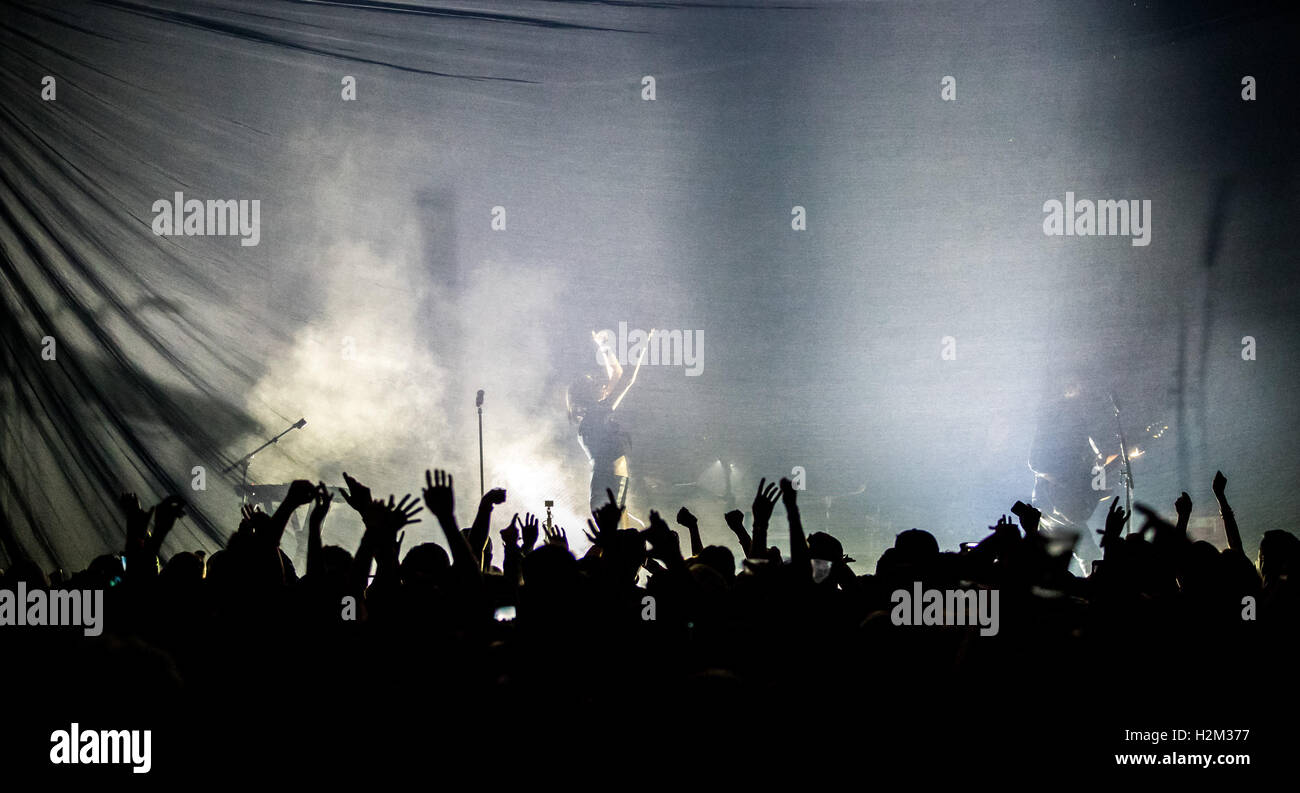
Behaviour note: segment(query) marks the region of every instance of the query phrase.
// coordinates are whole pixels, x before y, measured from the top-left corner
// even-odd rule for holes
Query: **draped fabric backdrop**
[[[1139,497],[1166,511],[1184,487],[1210,517],[1210,476],[1224,469],[1251,553],[1263,529],[1292,526],[1297,513],[1296,104],[1292,95],[1296,16],[1286,5],[1227,3],[506,2],[501,3],[76,0],[0,3],[0,407],[0,554],[76,569],[123,544],[115,494],[131,489],[149,503],[176,491],[192,504],[165,550],[218,548],[236,523],[240,473],[221,470],[302,416],[308,423],[251,461],[249,480],[266,483],[354,474],[382,493],[415,491],[429,465],[453,470],[462,517],[478,495],[475,390],[483,388],[487,481],[510,490],[509,510],[541,512],[546,497],[576,539],[586,498],[587,464],[564,414],[564,386],[594,365],[592,330],[675,328],[700,334],[703,371],[647,366],[620,411],[633,441],[633,512],[692,505],[712,542],[724,542],[723,509],[748,505],[756,480],[806,469],[809,527],[830,529],[865,563],[907,526],[930,528],[950,548],[1029,495],[1028,457],[1044,398],[1069,371],[1118,396],[1127,434],[1170,426],[1135,467]],[[1044,235],[1044,203],[1077,197],[1152,201],[1151,242]],[[259,201],[260,237],[156,235],[154,203],[183,199]],[[354,546],[359,527],[331,516],[325,541]],[[434,537],[428,520],[409,531],[406,546]],[[1245,75],[1256,79],[1258,99],[1241,99]],[[1257,359],[1241,359],[1244,336],[1256,339]],[[943,77],[955,78],[955,102],[940,97]],[[805,208],[807,230],[791,228],[793,207]],[[941,358],[942,338],[955,339],[956,359]]]

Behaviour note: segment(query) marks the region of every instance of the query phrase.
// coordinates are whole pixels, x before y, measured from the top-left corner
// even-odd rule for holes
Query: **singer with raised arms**
[[[593,332],[592,337],[603,372],[602,379],[587,373],[570,384],[566,397],[570,421],[577,425],[579,441],[592,465],[589,504],[592,512],[609,501],[606,490],[613,494],[615,502],[621,507],[626,507],[629,473],[630,438],[614,419],[614,413],[635,381],[655,332],[652,328],[630,377],[625,378],[625,372],[610,341]]]

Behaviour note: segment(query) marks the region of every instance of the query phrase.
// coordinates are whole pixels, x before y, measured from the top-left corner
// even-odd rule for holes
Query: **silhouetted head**
[[[735,574],[735,557],[731,550],[724,546],[711,545],[703,548],[698,557],[699,562],[708,566],[717,572],[729,586],[734,582]]]
[[[321,548],[321,559],[326,577],[345,579],[351,570],[353,562],[353,555],[341,546],[329,545]]]
[[[228,578],[231,574],[230,564],[231,560],[226,550],[218,550],[207,559],[206,570],[206,577],[210,580],[221,582]]]
[[[895,570],[898,564],[897,551],[892,547],[885,549],[878,558],[876,563],[875,572],[876,576],[887,576]]]
[[[614,564],[611,572],[615,581],[629,582],[636,579],[640,569],[647,561],[646,542],[640,532],[634,529],[623,529],[615,532],[612,539],[612,547],[608,548],[608,553],[602,550],[602,561],[608,560]]]
[[[1181,563],[1180,584],[1183,591],[1202,591],[1213,587],[1219,577],[1220,566],[1218,549],[1206,541],[1197,541],[1187,547]]]
[[[176,554],[169,559],[160,574],[160,580],[169,584],[197,584],[203,580],[205,573],[205,564],[203,558],[193,553],[182,552]]]
[[[807,539],[811,559],[818,559],[833,562],[840,562],[844,557],[843,545],[836,538],[824,532],[813,532]]]
[[[694,583],[694,606],[702,616],[717,609],[724,603],[730,588],[728,583],[720,573],[709,564],[697,560],[688,566],[688,571]]]
[[[902,532],[897,535],[894,545],[896,561],[909,564],[922,564],[932,560],[939,555],[939,546],[935,537],[927,531],[913,528]]]
[[[401,564],[401,575],[404,583],[411,584],[437,583],[444,579],[446,571],[450,569],[450,560],[445,550],[437,544],[430,542],[415,546],[408,551]]]
[[[589,410],[597,404],[604,396],[604,386],[597,381],[592,375],[588,374],[575,379],[566,390],[566,403],[571,423],[579,423]]]
[[[1291,575],[1300,561],[1300,540],[1285,530],[1270,530],[1265,532],[1260,544],[1257,559],[1259,571],[1266,587],[1271,586]]]
[[[96,587],[114,586],[122,580],[124,569],[122,558],[115,555],[107,554],[98,557],[92,561],[87,570]]]
[[[522,566],[525,588],[533,593],[566,591],[576,587],[579,576],[577,561],[568,550],[561,546],[553,544],[547,544],[535,549],[523,559]]]

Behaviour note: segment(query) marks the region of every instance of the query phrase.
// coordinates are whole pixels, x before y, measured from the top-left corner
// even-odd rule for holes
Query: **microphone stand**
[[[1114,411],[1116,423],[1116,431],[1119,442],[1122,462],[1121,473],[1121,479],[1125,488],[1125,509],[1127,514],[1131,515],[1132,508],[1133,480],[1130,462],[1127,451],[1126,443],[1119,417],[1120,410],[1112,391],[1110,397]],[[1126,535],[1131,532],[1131,521],[1125,532]]]
[[[476,402],[478,421],[479,447],[480,467],[480,499],[482,499],[484,492],[484,466],[483,443],[483,413],[482,409],[484,392],[480,389],[477,395]]]
[[[242,466],[241,487],[241,494],[245,502],[247,501],[247,471],[252,458],[258,453],[269,446],[277,443],[280,438],[292,431],[305,427],[305,416],[255,449],[222,470],[223,474],[230,472],[237,466]]]

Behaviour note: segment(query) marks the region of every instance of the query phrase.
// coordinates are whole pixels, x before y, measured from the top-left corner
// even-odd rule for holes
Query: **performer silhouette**
[[[614,419],[614,414],[634,382],[655,333],[652,329],[632,374],[624,384],[625,371],[609,341],[593,332],[592,336],[603,371],[603,379],[588,374],[578,378],[568,388],[566,399],[570,420],[577,425],[579,441],[592,464],[589,502],[593,511],[608,502],[607,490],[613,493],[616,503],[625,508],[628,493],[630,438]]]

